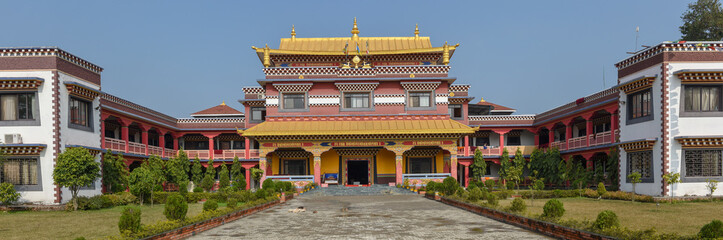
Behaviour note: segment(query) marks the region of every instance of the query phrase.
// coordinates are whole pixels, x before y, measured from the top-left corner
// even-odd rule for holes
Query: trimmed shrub
[[[199,193],[203,192],[203,188],[196,186],[198,187],[194,187],[193,192],[195,193]]]
[[[8,205],[13,203],[17,201],[20,197],[20,194],[16,192],[16,191],[13,184],[6,182],[2,183],[0,183],[0,204],[4,205]]]
[[[450,196],[454,195],[458,188],[459,188],[459,184],[455,178],[451,177],[448,177],[444,179],[442,183],[443,187],[442,191],[446,196]]]
[[[262,185],[262,189],[265,189],[267,191],[272,191],[270,192],[276,191],[275,186],[275,182],[271,179],[267,179],[263,181]]]
[[[495,191],[490,194],[492,194],[497,195],[495,196],[499,199],[505,199],[509,198],[511,194],[511,190],[498,190],[500,191]]]
[[[509,206],[508,211],[517,213],[522,212],[524,212],[526,209],[526,205],[523,199],[521,198],[514,198],[514,199],[511,203],[510,208]]]
[[[122,212],[118,225],[120,233],[124,234],[127,232],[136,233],[140,231],[141,227],[141,212],[140,208],[136,207],[125,207]]]
[[[215,183],[214,179],[208,174],[206,174],[202,180],[201,185],[201,186],[205,191],[210,192],[213,190],[213,187]]]
[[[188,209],[188,204],[185,198],[179,193],[173,193],[167,198],[164,211],[164,214],[168,220],[181,220],[185,219]]]
[[[563,203],[556,199],[552,199],[548,201],[547,201],[543,208],[543,212],[542,216],[543,218],[554,219],[558,219],[564,215],[565,211],[563,204]]]
[[[216,200],[212,199],[208,199],[203,205],[203,211],[214,211],[218,209],[218,204]]]
[[[488,194],[487,197],[487,204],[492,207],[497,207],[499,203],[498,200],[497,196],[493,194]]]
[[[467,188],[468,191],[472,191],[471,190],[476,188],[478,189],[479,188],[476,184],[470,183],[468,187]]]
[[[431,181],[426,184],[426,188],[428,192],[434,192],[438,191],[437,188],[438,183],[434,181]]]
[[[714,220],[709,223],[703,226],[700,231],[698,235],[700,237],[704,239],[714,239],[723,237],[723,223],[719,220]]]
[[[185,198],[187,196],[188,192],[188,182],[183,182],[179,184],[179,193]]]
[[[603,182],[600,182],[597,187],[597,192],[599,196],[604,196],[607,192],[607,191]]]
[[[495,180],[486,180],[488,181],[484,181],[484,185],[490,190],[492,190],[496,187],[496,183]]]
[[[614,227],[619,228],[620,224],[617,215],[612,211],[608,210],[604,210],[598,214],[597,218],[593,224],[593,228],[594,227],[601,230]]]
[[[472,202],[474,202],[478,201],[484,197],[483,191],[476,187],[477,188],[472,188],[469,192],[468,200]]]
[[[227,202],[226,200],[227,206],[227,208],[235,208],[237,206],[237,202],[236,198],[228,198]]]

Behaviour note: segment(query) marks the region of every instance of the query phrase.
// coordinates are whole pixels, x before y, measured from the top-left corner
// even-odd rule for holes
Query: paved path
[[[202,233],[191,239],[547,239],[547,237],[516,227],[499,222],[453,207],[415,195],[349,196],[312,196],[305,194],[284,204]],[[306,207],[306,212],[294,213],[287,211],[301,206]]]

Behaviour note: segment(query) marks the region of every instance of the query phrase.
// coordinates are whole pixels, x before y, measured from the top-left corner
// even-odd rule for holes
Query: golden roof
[[[243,131],[243,136],[311,136],[334,135],[376,135],[399,134],[471,134],[476,130],[454,120],[447,119],[445,120],[378,120],[354,121],[267,121]]]

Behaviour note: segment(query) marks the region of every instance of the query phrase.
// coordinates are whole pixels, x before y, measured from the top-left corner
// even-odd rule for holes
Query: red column
[[[569,150],[570,148],[570,144],[569,146],[570,140],[571,137],[572,139],[572,120],[566,124],[566,140],[565,138],[566,144],[566,149]]]
[[[173,132],[175,133],[171,133],[173,140],[173,149],[174,151],[178,151],[179,149],[179,138],[183,136],[185,134],[179,133]]]
[[[250,159],[250,139],[247,137],[245,137],[245,159]]]
[[[321,172],[320,165],[321,161],[320,156],[314,156],[313,158],[314,176],[314,180],[317,185],[321,185]]]
[[[159,129],[158,128],[159,138],[159,147],[161,147],[161,152],[162,150],[161,157],[165,157],[166,156],[165,147],[165,135],[167,131]]]
[[[213,159],[214,157],[214,138],[219,135],[221,134],[219,133],[203,133],[204,136],[208,138],[209,148],[209,159]]]
[[[469,185],[469,165],[464,165],[465,169],[464,172],[465,170],[465,178],[464,176],[465,182],[465,187],[468,187]]]
[[[129,150],[129,132],[128,127],[131,123],[131,121],[126,119],[119,118],[118,120],[121,125],[121,138],[124,142],[125,147],[124,148],[124,152],[126,152],[126,154]]]
[[[245,178],[247,183],[246,188],[246,190],[249,190],[250,188],[251,183],[250,182],[251,177],[250,174],[250,168],[254,167],[255,165],[255,163],[245,163],[247,164],[242,164],[242,166],[245,170]]]
[[[141,138],[142,143],[144,146],[144,153],[145,155],[149,155],[148,148],[148,131],[150,130],[150,126],[148,125],[143,124],[139,124],[139,128],[140,127],[142,132],[141,134],[142,140]]]
[[[549,133],[548,136],[549,142],[548,144],[551,148],[553,141],[554,143],[555,134],[554,129],[554,125],[553,125],[548,128],[549,129]]]
[[[539,135],[540,129],[535,129],[534,136],[534,143],[535,147],[539,147],[540,137],[540,133]]]
[[[469,140],[469,136],[465,136],[464,139],[464,146],[465,156],[470,156],[470,151]]]
[[[512,130],[508,129],[505,129],[503,130],[493,130],[494,132],[499,134],[499,142],[500,150],[499,155],[502,155],[504,150],[504,135],[510,131]]]
[[[615,143],[616,141],[616,136],[615,132],[618,127],[618,114],[619,113],[615,112],[611,115],[611,128],[610,126],[611,132],[611,143]]]
[[[100,130],[101,136],[101,140],[100,138],[101,144],[101,149],[106,149],[105,142],[105,120],[101,120],[100,122],[101,124]]]
[[[593,131],[593,123],[592,118],[591,118],[587,120],[586,124],[586,139],[588,148],[591,145],[590,140],[591,136],[594,134]]]
[[[593,164],[592,155],[593,157],[594,153],[585,153],[581,155],[581,156],[586,159],[586,167],[588,171],[591,171],[593,168]]]
[[[397,185],[401,185],[403,182],[403,176],[402,167],[403,157],[400,153],[395,156],[396,168],[395,166],[396,182]]]

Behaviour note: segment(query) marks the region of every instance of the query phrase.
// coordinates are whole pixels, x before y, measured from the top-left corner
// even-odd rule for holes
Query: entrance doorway
[[[369,164],[368,160],[347,160],[347,183],[345,184],[352,185],[365,185],[369,184]]]

